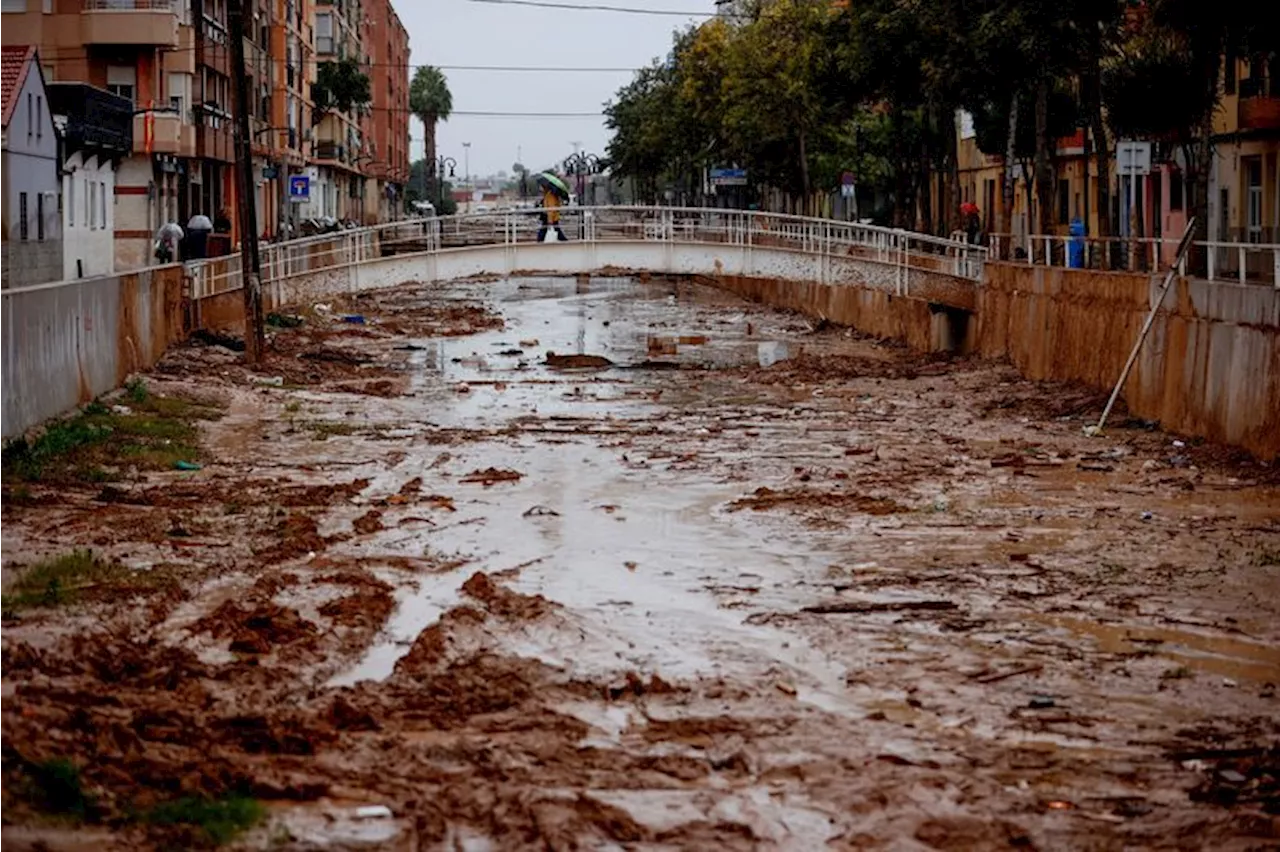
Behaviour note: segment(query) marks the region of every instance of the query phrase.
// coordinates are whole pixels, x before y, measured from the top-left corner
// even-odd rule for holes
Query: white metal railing
[[[1178,238],[1122,237],[1078,237],[1055,235],[1023,235],[991,234],[990,253],[994,259],[1008,256],[1011,261],[1031,265],[1123,271],[1158,272],[1167,271],[1176,258]],[[1197,241],[1191,247],[1191,275],[1211,281],[1228,281],[1243,284],[1269,285],[1280,288],[1280,243],[1249,243],[1218,241]],[[1188,267],[1185,259],[1178,269],[1180,274],[1187,274]]]
[[[935,272],[980,283],[987,249],[965,242],[872,225],[754,211],[717,209],[627,206],[560,207],[560,225],[568,239],[596,242],[628,241],[726,244],[743,247],[779,248],[813,254],[870,260],[893,266],[902,282],[908,270]],[[473,247],[536,242],[542,210],[532,208],[415,219],[332,233],[261,246],[263,285],[306,273],[341,269],[392,254],[430,253]],[[198,298],[238,288],[241,283],[239,254],[188,263],[192,296]]]

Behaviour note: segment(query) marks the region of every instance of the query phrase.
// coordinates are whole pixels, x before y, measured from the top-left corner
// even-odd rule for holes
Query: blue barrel
[[[1079,218],[1073,218],[1069,225],[1068,265],[1072,268],[1083,268],[1085,253],[1085,227]]]

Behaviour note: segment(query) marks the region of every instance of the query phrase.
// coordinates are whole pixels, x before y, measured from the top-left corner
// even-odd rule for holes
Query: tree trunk
[[[809,167],[807,159],[807,142],[805,130],[801,129],[798,136],[799,161],[801,176],[801,184],[804,201],[805,212],[807,213],[810,193],[810,180]]]
[[[918,196],[918,212],[915,229],[925,233],[931,231],[933,226],[932,179],[933,172],[928,142],[926,138],[927,134],[922,134],[918,162],[917,185],[920,189]]]
[[[1052,205],[1055,179],[1052,161],[1052,142],[1049,138],[1048,121],[1049,88],[1047,80],[1042,80],[1037,84],[1035,107],[1036,150],[1035,155],[1035,179],[1038,202],[1037,221],[1037,232],[1043,234],[1051,233],[1056,215]]]
[[[943,190],[940,195],[942,210],[939,211],[940,231],[942,235],[948,236],[961,225],[957,221],[959,201],[958,145],[956,122],[954,112],[945,117],[943,124],[944,144],[944,167],[941,171],[943,178]]]
[[[434,204],[442,204],[442,198],[440,181],[444,178],[437,173],[436,136],[435,122],[430,120],[431,116],[423,117],[424,129],[424,150],[428,191],[427,200]],[[441,212],[437,209],[437,215]]]
[[[1110,152],[1102,106],[1100,61],[1101,47],[1098,34],[1092,33],[1090,39],[1084,72],[1081,77],[1082,91],[1096,165],[1095,179],[1097,183],[1096,205],[1098,225],[1097,236],[1112,236],[1110,192]]]
[[[1003,253],[1006,260],[1012,254],[1012,223],[1014,199],[1014,172],[1017,128],[1018,124],[1018,96],[1016,92],[1011,96],[1007,141],[1004,162],[1005,170],[1002,194],[1002,208],[1000,218],[1000,229],[1007,241]]]

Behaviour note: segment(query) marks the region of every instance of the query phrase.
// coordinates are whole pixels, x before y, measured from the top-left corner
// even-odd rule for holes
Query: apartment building
[[[215,222],[213,252],[230,251],[240,241],[234,139],[234,103],[229,24],[230,0],[3,0],[3,43],[36,47],[46,81],[81,83],[122,97],[132,106],[131,150],[115,164],[111,220],[116,270],[152,265],[152,245],[157,228],[170,221],[185,225],[192,215],[205,214]],[[327,216],[370,223],[398,216],[408,175],[408,36],[389,0],[243,0],[254,179],[251,193],[260,233],[278,237],[300,218]],[[320,62],[355,57],[370,79],[373,102],[366,108],[316,114],[311,92]],[[288,178],[296,173],[312,176],[310,201],[300,204],[288,202]]]
[[[312,116],[312,142],[309,173],[311,178],[310,201],[302,206],[301,215],[308,217],[326,217],[363,222],[365,202],[363,166],[369,162],[365,149],[364,131],[368,123],[359,109],[347,111],[330,110]],[[366,74],[372,69],[361,31],[369,24],[363,14],[361,0],[317,0],[313,8],[313,24],[316,64],[353,58],[359,61]]]
[[[1210,240],[1253,243],[1280,243],[1280,56],[1268,63],[1265,58],[1228,60],[1225,70],[1223,99],[1215,116],[1215,158],[1210,174],[1209,219]]]
[[[370,160],[365,170],[370,179],[366,182],[365,215],[373,214],[379,222],[394,219],[403,209],[403,190],[409,179],[409,83],[410,79],[408,34],[389,0],[364,0],[369,25],[365,32],[365,41],[372,59],[369,70],[373,100],[369,114],[366,135],[368,139]]]

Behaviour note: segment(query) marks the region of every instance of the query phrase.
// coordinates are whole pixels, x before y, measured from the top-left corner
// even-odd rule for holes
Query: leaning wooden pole
[[[1100,434],[1113,407],[1119,396],[1138,357],[1153,324],[1156,314],[1163,303],[1169,289],[1190,247],[1196,222],[1194,217],[1189,220],[1178,246],[1176,255],[1148,315],[1116,385],[1096,426],[1088,427],[1086,433],[1092,435]]]

